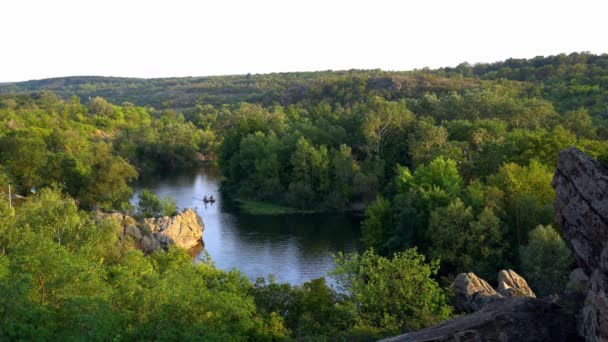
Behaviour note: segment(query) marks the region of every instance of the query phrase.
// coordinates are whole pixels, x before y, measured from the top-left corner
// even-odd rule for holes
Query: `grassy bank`
[[[307,210],[290,207],[283,206],[262,202],[240,199],[235,199],[241,209],[246,213],[252,215],[274,215],[297,214],[304,214],[313,213],[317,211],[311,210]]]

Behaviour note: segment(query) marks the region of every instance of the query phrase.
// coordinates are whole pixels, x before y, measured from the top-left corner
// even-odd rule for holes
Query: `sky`
[[[312,0],[243,1],[231,0],[199,1],[179,0],[162,1],[118,0],[4,0],[0,4],[0,83],[62,76],[89,75],[135,77],[205,76],[212,75],[301,71],[359,69],[407,70],[426,67],[455,66],[462,62],[476,63],[576,52],[608,53],[607,0],[546,1],[542,0],[479,1],[475,0],[360,1]]]

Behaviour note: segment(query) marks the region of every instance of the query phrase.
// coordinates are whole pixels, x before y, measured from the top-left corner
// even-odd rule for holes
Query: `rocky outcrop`
[[[478,277],[472,272],[459,274],[455,280],[455,301],[454,306],[460,311],[468,313],[478,311],[499,299],[506,297],[536,297],[534,293],[530,288],[524,278],[520,276],[512,270],[501,270],[498,274],[498,286],[496,290],[491,287],[488,282]]]
[[[600,260],[604,246],[608,239],[608,169],[604,166],[575,148],[569,148],[560,153],[557,169],[552,183],[556,192],[556,199],[554,203],[555,213],[555,218],[563,231],[565,239],[572,250],[579,265],[589,274],[599,267]]]
[[[367,84],[366,85],[368,90],[377,90],[375,91],[384,90],[394,92],[401,90],[401,83],[395,79],[390,77],[374,77],[376,78],[371,78],[367,80]]]
[[[187,209],[173,216],[146,219],[139,222],[130,216],[119,213],[105,214],[99,214],[100,218],[115,220],[123,228],[119,235],[120,240],[129,240],[138,248],[147,253],[151,253],[159,249],[168,249],[172,244],[185,249],[190,249],[199,245],[202,240],[202,233],[204,229],[204,224],[201,217],[192,209]]]
[[[528,285],[525,279],[512,270],[501,270],[498,274],[498,283],[497,292],[503,296],[508,297],[531,297],[536,298],[536,295]]]
[[[563,341],[576,341],[577,337],[575,322],[568,313],[564,312],[560,306],[551,302],[529,297],[514,297],[508,298],[504,297],[491,302],[480,310],[473,313],[443,322],[431,328],[383,340],[387,342],[396,342],[427,341],[431,342],[450,341],[550,341],[556,342]]]
[[[473,272],[469,273],[462,273],[457,276],[455,280],[455,306],[460,311],[469,313],[477,311],[484,307],[493,300],[501,296],[484,280],[476,276]]]
[[[175,245],[182,248],[189,249],[197,245],[201,242],[204,225],[201,217],[192,209],[187,209],[173,216],[148,219],[145,219],[145,222],[148,226],[154,237],[160,244],[163,248],[167,248],[171,245]]]
[[[556,191],[555,210],[555,220],[559,223],[565,238],[584,274],[573,275],[582,279],[590,274],[586,287],[586,296],[582,313],[582,330],[587,341],[608,341],[608,169],[595,160],[575,148],[569,148],[560,153],[557,170],[552,183]]]
[[[491,341],[571,341],[577,339],[577,326],[571,311],[565,310],[557,298],[544,299],[538,299],[523,277],[512,270],[503,270],[498,273],[498,286],[496,290],[491,287],[488,282],[478,277],[473,273],[463,273],[458,275],[455,280],[455,307],[469,314],[444,322],[431,328],[391,338],[385,341]]]

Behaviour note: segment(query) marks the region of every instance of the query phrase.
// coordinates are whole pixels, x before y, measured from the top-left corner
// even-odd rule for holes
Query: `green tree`
[[[548,295],[558,293],[564,290],[567,281],[570,268],[573,264],[574,260],[570,251],[558,232],[550,226],[544,226],[540,225],[531,231],[529,235],[528,244],[520,249],[521,259],[521,264],[523,273],[533,289],[539,295]]]
[[[390,228],[392,227],[393,217],[393,212],[390,202],[382,197],[378,197],[371,205],[366,208],[365,215],[365,219],[362,223],[362,240],[367,247],[371,247],[382,252],[384,249],[384,245],[387,241],[391,233]]]
[[[347,300],[352,306],[356,314],[356,325],[353,329],[367,332],[373,338],[396,334],[402,331],[421,329],[448,318],[451,314],[451,309],[446,303],[445,295],[433,277],[438,271],[438,262],[426,263],[424,257],[414,249],[410,249],[403,252],[396,253],[391,259],[376,255],[371,249],[361,254],[344,255],[340,253],[335,257],[336,269],[331,274],[336,280],[341,289],[347,294]]]

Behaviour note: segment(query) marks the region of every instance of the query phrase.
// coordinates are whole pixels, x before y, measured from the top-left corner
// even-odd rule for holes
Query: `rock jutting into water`
[[[608,341],[608,169],[576,148],[561,151],[556,172],[552,184],[556,192],[555,207],[555,219],[563,231],[565,240],[575,256],[579,267],[572,272],[564,292],[544,298],[537,299],[523,278],[512,271],[501,271],[498,278],[498,289],[494,289],[485,281],[472,273],[462,273],[455,279],[456,299],[455,307],[469,314],[447,321],[430,328],[391,338],[384,341],[571,341],[575,340]]]
[[[122,225],[123,231],[118,235],[122,239],[132,239],[136,246],[146,253],[151,253],[159,249],[167,250],[172,245],[187,249],[195,247],[201,243],[204,226],[202,218],[192,209],[187,209],[170,217],[148,218],[143,220],[143,222],[138,222],[130,216],[118,213],[110,214],[102,214],[102,216],[116,220]]]

